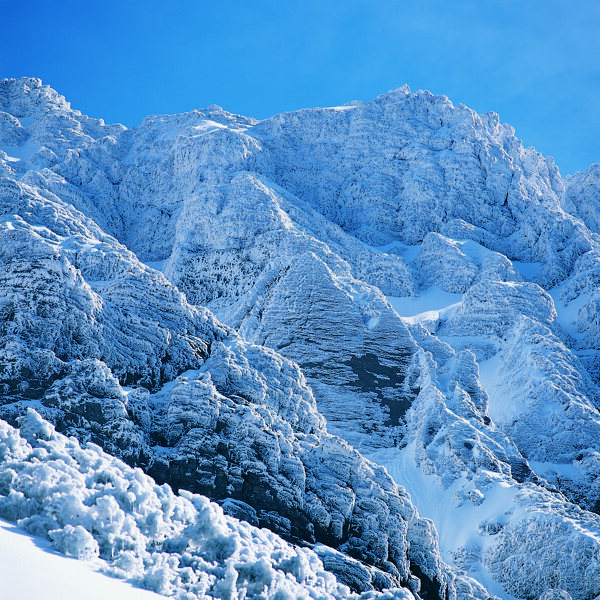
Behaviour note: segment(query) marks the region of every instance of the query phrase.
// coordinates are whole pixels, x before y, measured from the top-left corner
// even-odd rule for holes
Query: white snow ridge
[[[313,598],[460,600],[594,600],[600,598],[600,165],[563,179],[553,161],[524,146],[494,113],[480,115],[443,97],[405,87],[366,102],[286,113],[260,122],[213,107],[182,114],[150,116],[132,130],[84,116],[37,78],[0,81],[0,520],[0,572],[5,592],[15,599],[97,597],[247,600]]]

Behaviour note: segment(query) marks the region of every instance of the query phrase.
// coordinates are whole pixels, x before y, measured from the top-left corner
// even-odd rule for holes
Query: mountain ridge
[[[522,145],[495,114],[482,115],[427,92],[413,94],[405,87],[366,102],[286,113],[259,122],[212,108],[177,115],[149,117],[133,129],[85,118],[38,80],[24,79],[20,85],[51,99],[50,108],[29,123],[20,94],[15,109],[6,99],[18,83],[1,81],[0,159],[6,265],[10,266],[1,313],[5,340],[2,352],[4,390],[0,415],[14,423],[29,405],[67,432],[102,443],[107,450],[143,466],[159,480],[206,494],[251,523],[255,520],[288,538],[325,542],[324,563],[360,591],[404,584],[415,593],[484,598],[485,592],[461,573],[474,577],[500,597],[540,597],[558,589],[577,600],[600,594],[589,574],[600,562],[597,515],[600,417],[598,400],[597,237],[591,212],[564,213],[581,195],[591,207],[595,185],[568,177],[566,188],[553,161]],[[460,536],[424,490],[457,517],[470,515]],[[320,454],[345,457],[323,486]],[[305,399],[294,406],[281,388],[283,371],[296,395]],[[533,528],[548,544],[532,547],[522,532]],[[355,509],[336,505],[335,496],[350,483],[348,501]],[[325,425],[339,438],[319,432],[321,447],[306,441]],[[43,305],[41,290],[54,284],[57,298]],[[435,531],[416,511],[430,517],[441,535],[438,552]],[[372,467],[339,437],[385,469]],[[576,558],[567,554],[568,545],[586,549]],[[318,429],[303,431],[304,416]],[[352,471],[372,473],[352,481]],[[61,297],[60,280],[71,292]]]

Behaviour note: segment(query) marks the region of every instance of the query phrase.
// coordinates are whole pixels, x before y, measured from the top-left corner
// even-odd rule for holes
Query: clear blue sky
[[[259,118],[301,107],[334,105],[355,99],[366,100],[407,82],[413,90],[420,88],[447,95],[455,103],[462,102],[481,112],[494,109],[504,121],[512,124],[523,142],[555,157],[563,174],[585,169],[591,162],[600,162],[600,0],[345,0],[211,0],[116,1],[112,0],[0,0],[0,77],[36,75],[60,91],[75,107],[90,115],[135,126],[146,114],[179,112],[216,103],[229,110]]]

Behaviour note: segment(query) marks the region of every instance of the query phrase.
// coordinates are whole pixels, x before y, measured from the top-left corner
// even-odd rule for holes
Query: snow
[[[439,534],[440,551],[443,559],[450,564],[455,563],[455,553],[457,548],[474,548],[478,554],[483,554],[491,542],[490,537],[482,534],[480,524],[487,521],[498,522],[498,517],[514,510],[516,489],[501,481],[497,486],[486,492],[483,502],[477,504],[467,500],[457,502],[461,489],[465,486],[466,480],[457,480],[448,488],[444,488],[440,480],[427,475],[416,465],[414,445],[409,445],[403,449],[387,449],[370,453],[369,458],[385,466],[396,482],[406,488],[414,499],[421,515],[433,521]],[[491,594],[496,594],[506,600],[513,600],[513,596],[507,593],[494,579],[486,568],[481,565],[476,570],[469,573],[483,583]]]
[[[489,397],[488,408],[488,414],[496,424],[511,423],[520,411],[515,405],[511,398],[502,393],[502,389],[498,381],[500,369],[503,363],[499,351],[490,358],[479,362],[479,379],[482,385],[485,389]]]
[[[0,579],[2,583],[2,597],[12,600],[31,600],[35,598],[46,600],[105,600],[109,598],[117,598],[121,600],[159,600],[164,597],[153,592],[134,587],[125,581],[112,578],[98,571],[106,566],[102,561],[81,561],[56,553],[46,539],[31,535],[4,520],[0,520]]]
[[[340,105],[342,106],[327,107],[326,110],[341,111],[346,111],[351,110],[356,108],[356,106],[348,105]]]
[[[28,141],[19,146],[8,146],[0,147],[0,150],[4,151],[8,156],[8,160],[12,162],[26,161],[37,152],[41,149],[41,145],[34,142]]]
[[[147,266],[158,271],[162,271],[164,267],[164,265],[166,261],[165,260],[162,260],[158,261],[151,261],[144,263]]]
[[[387,296],[388,300],[399,316],[410,323],[414,323],[425,321],[442,319],[450,316],[454,310],[458,307],[462,298],[462,294],[452,293],[446,291],[436,286],[430,286],[415,297],[401,297]]]
[[[291,112],[258,122],[213,108],[183,114],[148,117],[141,126],[127,131],[73,112],[63,98],[37,80],[2,81],[0,139],[11,155],[0,154],[3,265],[0,306],[2,389],[8,391],[0,407],[13,421],[31,405],[83,441],[91,438],[134,464],[151,465],[158,477],[220,499],[229,492],[240,497],[222,506],[279,531],[309,543],[335,538],[335,547],[318,554],[371,586],[377,564],[410,578],[410,560],[442,583],[464,569],[501,596],[539,597],[555,584],[581,600],[600,593],[595,515],[590,510],[600,498],[598,387],[600,368],[600,260],[597,231],[598,168],[564,182],[552,161],[523,146],[495,114],[481,115],[426,92],[395,91],[366,103]],[[343,594],[312,554],[297,553],[279,538],[237,524],[200,496],[168,496],[166,504],[196,519],[193,525],[167,512],[127,504],[138,483],[105,458],[120,493],[103,490],[93,480],[72,495],[90,502],[76,512],[52,485],[65,474],[59,465],[33,467],[25,458],[4,473],[16,487],[0,503],[30,530],[42,530],[62,552],[82,557],[105,553],[114,568],[156,589],[183,591],[209,584],[212,595],[260,595],[267,581],[292,580],[278,591],[292,596],[324,586],[334,598]],[[377,465],[366,462],[347,442],[384,465],[413,494],[414,504]],[[434,526],[416,516],[414,505],[436,522],[443,557],[456,571],[441,563]],[[167,528],[167,547],[146,527],[157,520]],[[196,545],[182,551],[181,528],[190,525]],[[215,548],[244,558],[232,566],[214,557]],[[534,482],[529,466],[560,491],[552,494]],[[152,503],[164,494],[147,482],[140,489]],[[293,553],[287,570],[275,559],[278,552]],[[219,323],[201,305],[216,311],[235,332]],[[194,561],[196,580],[177,562]],[[260,473],[254,488],[240,473]],[[345,562],[350,554],[364,558],[367,564]],[[122,545],[135,545],[135,556],[122,553]],[[471,587],[464,597],[488,597]],[[36,143],[45,147],[28,161]],[[584,221],[561,212],[560,204]],[[25,386],[36,400],[23,399]]]
[[[520,273],[526,280],[534,280],[543,267],[543,263],[537,262],[528,262],[513,260],[512,263],[516,271]]]
[[[577,467],[571,463],[544,462],[531,460],[530,465],[535,472],[548,478],[554,475],[551,479],[556,479],[556,477],[567,478],[571,480],[583,480],[581,473]]]
[[[484,259],[494,254],[495,253],[484,246],[472,240],[455,240],[464,254],[475,260],[477,264],[481,265]]]

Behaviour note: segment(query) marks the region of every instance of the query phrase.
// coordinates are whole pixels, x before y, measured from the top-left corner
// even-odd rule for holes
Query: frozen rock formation
[[[38,188],[8,179],[2,189],[5,219],[0,230],[4,256],[2,320],[2,416],[14,422],[32,405],[62,430],[84,441],[93,441],[133,464],[141,465],[160,482],[206,494],[289,539],[326,543],[362,560],[362,587],[388,587],[403,584],[419,589],[418,579],[411,572],[411,564],[440,590],[451,587],[454,577],[437,555],[435,531],[424,528],[407,494],[396,486],[382,468],[369,463],[341,440],[328,435],[312,394],[297,366],[267,349],[246,343],[205,310],[188,304],[184,296],[159,273],[139,263],[133,254],[101,231],[97,225],[50,193],[45,198]],[[410,548],[412,543],[422,549],[414,557]]]
[[[59,552],[82,559],[99,557],[105,561],[105,572],[117,577],[125,578],[145,588],[180,599],[205,598],[313,598],[326,599],[359,598],[327,572],[317,554],[309,549],[292,546],[265,529],[259,529],[224,514],[221,508],[204,497],[184,491],[176,496],[167,485],[158,486],[139,469],[132,468],[92,445],[82,448],[77,441],[59,434],[32,409],[19,419],[20,431],[0,420],[0,515],[17,523],[31,533],[48,537]],[[409,600],[414,597],[408,589],[396,589],[383,594],[370,594],[368,598]]]
[[[159,274],[138,263],[134,256],[76,211],[49,193],[47,199],[32,185],[7,180],[3,189],[7,217],[3,228],[7,258],[6,281],[3,414],[14,420],[32,401],[65,431],[103,444],[114,453],[145,466],[159,478],[180,486],[207,491],[216,499],[236,498],[256,513],[257,523],[266,524],[287,536],[325,541],[381,568],[371,571],[362,567],[362,585],[384,587],[408,581],[417,590],[417,579],[409,574],[412,559],[421,576],[447,586],[453,582],[436,555],[434,533],[420,523],[410,503],[379,468],[374,471],[356,453],[325,433],[309,392],[296,368],[267,351],[245,345],[207,313],[190,306]],[[368,501],[353,491],[353,480],[360,489],[369,489]],[[199,370],[174,381],[179,372],[197,366]],[[383,519],[384,536],[373,527],[374,520]],[[409,540],[419,553],[408,558]],[[130,390],[122,389],[126,384],[141,386]],[[336,455],[339,463],[326,459]]]
[[[467,574],[501,597],[590,600],[599,594],[599,504],[600,252],[596,214],[597,168],[562,180],[552,160],[523,145],[494,113],[480,115],[443,97],[402,88],[368,102],[285,113],[260,122],[212,107],[183,114],[148,117],[133,130],[87,118],[37,79],[0,82],[0,183],[2,258],[0,309],[0,416],[15,425],[31,406],[61,430],[93,443],[179,489],[202,493],[219,502],[227,513],[313,548],[326,568],[358,592],[401,585],[424,598],[486,598],[489,593]]]
[[[565,211],[581,219],[590,230],[596,233],[600,233],[600,163],[595,163],[588,168],[585,172],[578,172],[565,178],[565,190],[561,200],[561,205]]]

